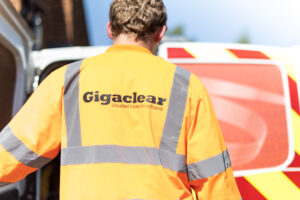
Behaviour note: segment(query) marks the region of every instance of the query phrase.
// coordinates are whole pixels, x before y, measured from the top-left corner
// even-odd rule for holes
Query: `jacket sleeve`
[[[61,69],[50,74],[41,84],[31,96],[25,104],[4,129],[0,132],[0,186],[21,180],[30,173],[35,171],[53,159],[58,153],[60,149],[61,117],[61,96],[63,89],[63,69]]]
[[[190,116],[190,129],[187,137],[187,159],[189,183],[195,192],[198,199],[213,200],[239,200],[241,199],[232,170],[230,159],[224,141],[220,127],[215,114],[208,94],[205,88],[202,88],[202,92],[199,93],[198,98],[192,101]]]

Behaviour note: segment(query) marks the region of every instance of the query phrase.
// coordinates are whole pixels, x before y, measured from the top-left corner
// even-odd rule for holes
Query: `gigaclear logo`
[[[148,95],[138,94],[137,92],[133,92],[132,95],[111,94],[99,94],[99,91],[89,91],[84,93],[83,97],[83,101],[87,103],[96,102],[98,102],[102,105],[108,105],[112,102],[117,103],[122,103],[131,104],[148,102],[149,103],[158,105],[163,106],[164,102],[166,102],[167,98],[157,97],[153,95]]]

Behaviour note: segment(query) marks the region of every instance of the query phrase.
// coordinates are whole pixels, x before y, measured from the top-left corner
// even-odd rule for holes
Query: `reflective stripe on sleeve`
[[[32,151],[21,141],[16,137],[9,126],[7,126],[2,130],[1,134],[0,143],[7,152],[8,152],[16,158],[19,162],[23,163],[23,164],[33,168],[40,168],[52,160],[49,158],[43,157],[38,155]]]
[[[189,84],[190,76],[190,72],[179,67],[176,68],[173,81],[168,110],[163,131],[162,137],[160,143],[159,149],[163,150],[167,150],[171,152],[176,153],[177,146],[180,133],[182,125],[184,115],[188,93]]]
[[[227,150],[225,150],[225,151],[218,155],[199,162],[194,163],[190,164],[187,166],[188,170],[188,176],[190,181],[195,180],[207,178],[225,171],[225,170],[231,166],[229,155]]]
[[[64,107],[66,124],[67,134],[67,146],[73,147],[74,146],[81,146],[81,128],[80,124],[79,103],[79,79],[80,69],[82,62],[83,61],[78,61],[68,65],[65,73],[64,88]]]
[[[0,187],[2,187],[9,184],[11,183],[0,182]]]
[[[73,147],[61,149],[61,165],[91,164],[102,163],[120,163],[131,164],[154,165],[162,165],[162,167],[178,172],[186,172],[185,157],[182,155],[161,151],[160,151],[153,147],[131,147],[127,146],[107,145],[101,145],[97,146]]]

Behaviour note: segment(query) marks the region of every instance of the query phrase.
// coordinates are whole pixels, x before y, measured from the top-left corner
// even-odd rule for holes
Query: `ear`
[[[114,38],[111,28],[111,24],[110,20],[107,24],[107,34],[110,39],[113,40]]]
[[[154,39],[156,43],[159,43],[162,39],[167,29],[165,24],[163,27],[159,28],[157,32],[155,34]]]

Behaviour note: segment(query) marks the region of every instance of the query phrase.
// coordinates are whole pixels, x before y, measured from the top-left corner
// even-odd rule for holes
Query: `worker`
[[[203,85],[195,75],[153,54],[166,31],[166,10],[162,0],[114,0],[110,7],[109,21],[107,25],[107,33],[114,43],[105,53],[69,64],[53,72],[44,80],[17,114],[2,131],[0,135],[0,184],[5,185],[22,179],[47,163],[61,152],[60,200],[100,200],[139,199],[174,200],[178,199],[193,200],[192,190],[194,190],[198,199],[213,200],[237,200],[241,199],[233,174],[229,157],[217,119],[207,92]]]

